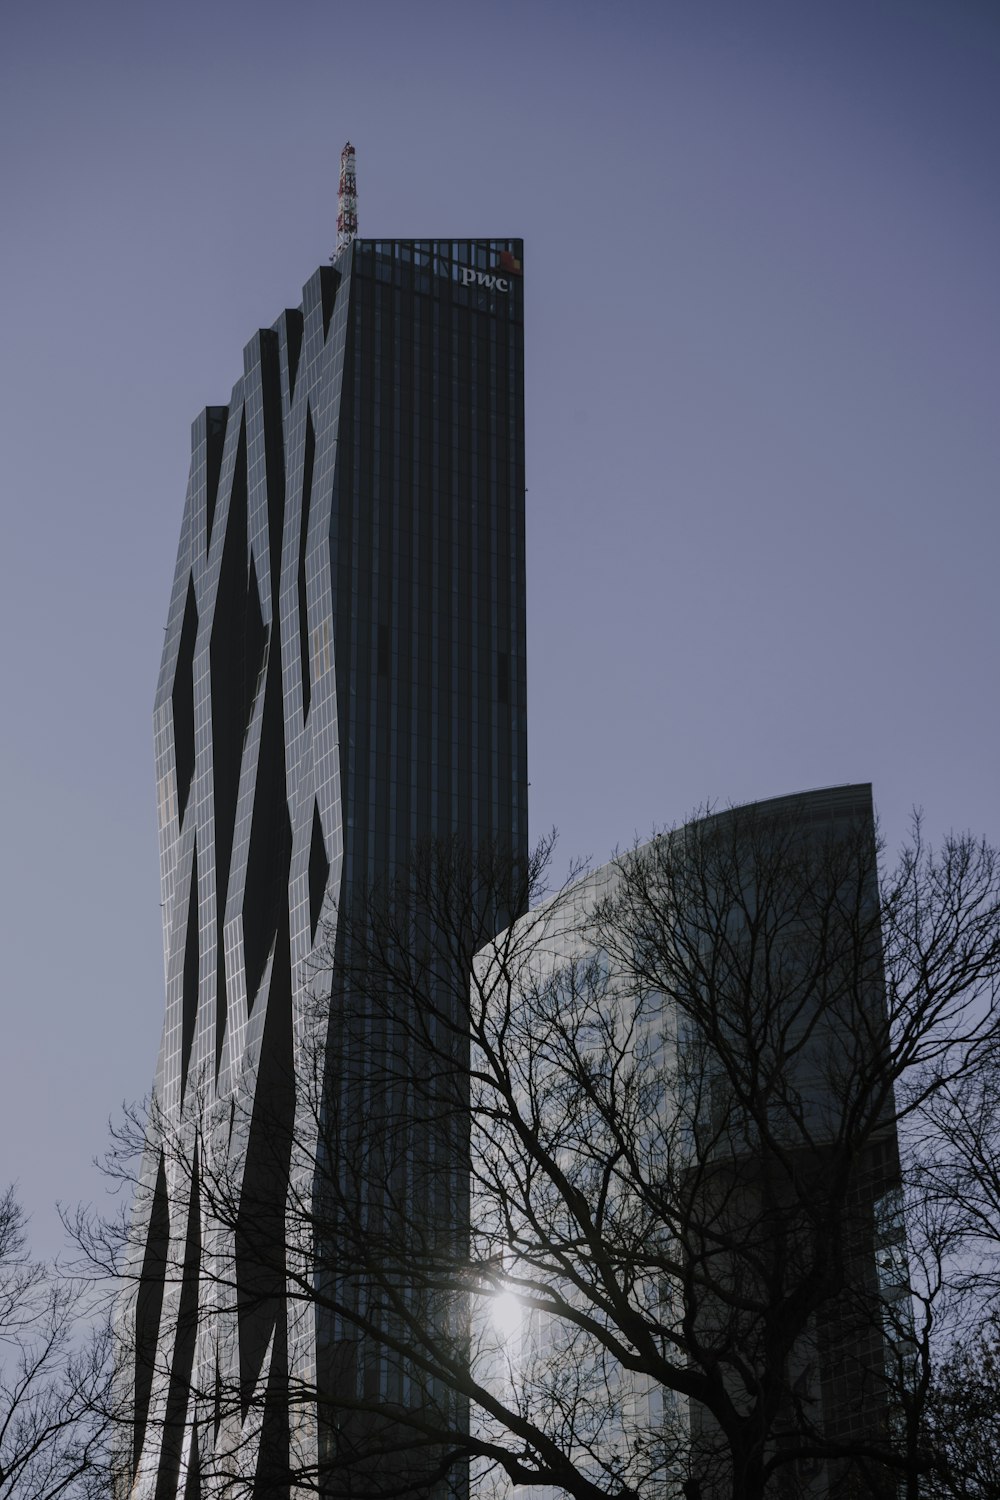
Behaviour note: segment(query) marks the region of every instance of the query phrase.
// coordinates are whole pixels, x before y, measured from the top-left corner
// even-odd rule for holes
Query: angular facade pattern
[[[491,841],[520,860],[526,853],[523,344],[520,241],[357,242],[305,286],[302,305],[253,337],[228,406],[210,407],[195,421],[190,478],[155,709],[167,1009],[154,1095],[160,1125],[150,1135],[132,1242],[138,1291],[129,1310],[135,1431],[127,1493],[163,1500],[196,1494],[212,1443],[238,1445],[249,1472],[288,1442],[282,1400],[290,1364],[306,1369],[315,1358],[308,1330],[291,1349],[280,1257],[283,1206],[295,1131],[296,1085],[316,946],[330,952],[336,910],[402,866],[422,838],[454,836],[472,848]],[[231,1348],[205,1345],[197,1311],[213,1281],[198,1270],[214,1252],[205,1204],[221,1158],[243,1183],[228,1247],[236,1284],[210,1293],[230,1300]],[[197,1421],[190,1392],[211,1387],[211,1360],[238,1363],[243,1424]],[[187,1132],[183,1166],[157,1140]]]

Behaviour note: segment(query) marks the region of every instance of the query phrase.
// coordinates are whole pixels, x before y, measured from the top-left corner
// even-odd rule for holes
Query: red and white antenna
[[[338,194],[337,238],[336,257],[353,242],[357,234],[357,195],[355,171],[355,149],[349,141],[344,147],[341,154]]]

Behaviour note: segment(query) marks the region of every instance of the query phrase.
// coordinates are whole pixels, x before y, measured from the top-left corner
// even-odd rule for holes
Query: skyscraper
[[[762,1492],[803,1497],[896,1494],[891,1465],[895,1412],[912,1350],[877,868],[877,842],[870,785],[846,785],[774,799],[699,818],[613,860],[526,913],[478,955],[474,1028],[494,1092],[515,1079],[501,1109],[487,1088],[473,1112],[473,1254],[480,1265],[503,1265],[509,1288],[499,1325],[483,1341],[501,1415],[482,1405],[483,1442],[507,1443],[512,1407],[529,1433],[554,1430],[582,1479],[611,1494],[721,1497]],[[546,1485],[538,1500],[552,1500],[566,1489]]]
[[[155,709],[167,1006],[131,1253],[135,1291],[123,1316],[135,1428],[124,1492],[157,1500],[195,1496],[214,1443],[238,1447],[248,1476],[286,1443],[288,1373],[316,1359],[315,1330],[289,1327],[281,1262],[283,1204],[290,1166],[302,1041],[310,1027],[310,958],[337,953],[336,914],[403,866],[422,839],[453,836],[470,848],[493,843],[516,861],[526,856],[526,792],[522,247],[518,240],[355,241],[305,286],[301,305],[252,338],[228,406],[208,407],[194,423],[190,477]],[[241,1393],[240,1408],[222,1421],[197,1406],[227,1363]],[[213,1226],[220,1160],[237,1192],[228,1229]],[[226,1306],[210,1328],[199,1314],[207,1289]],[[227,1279],[204,1274],[220,1254],[234,1269]],[[328,1057],[328,1086],[336,1086],[338,1057]],[[187,1142],[182,1153],[165,1148],[167,1138]]]

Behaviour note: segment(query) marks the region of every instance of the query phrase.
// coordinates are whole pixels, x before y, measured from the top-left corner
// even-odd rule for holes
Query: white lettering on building
[[[508,293],[510,284],[508,279],[466,267],[458,267],[462,286],[468,286],[474,284],[481,286],[491,291]]]

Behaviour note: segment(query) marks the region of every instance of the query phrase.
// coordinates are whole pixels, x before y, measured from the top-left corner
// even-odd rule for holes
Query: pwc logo
[[[466,287],[474,284],[490,291],[506,293],[510,290],[510,279],[470,268],[458,266],[461,284]]]

